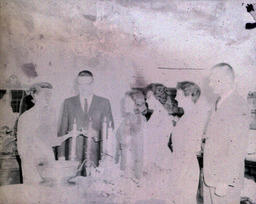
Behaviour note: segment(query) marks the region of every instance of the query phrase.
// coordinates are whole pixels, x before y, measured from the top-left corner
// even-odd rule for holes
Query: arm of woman
[[[70,133],[68,134],[67,134],[61,137],[55,137],[52,142],[52,145],[50,146],[60,146],[62,142],[63,142],[69,138],[73,137],[72,136]]]

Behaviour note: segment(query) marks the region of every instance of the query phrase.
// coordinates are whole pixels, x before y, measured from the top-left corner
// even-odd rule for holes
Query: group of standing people
[[[153,189],[162,178],[163,172],[166,172],[164,179],[165,186],[169,195],[168,202],[179,204],[196,204],[200,173],[200,169],[198,159],[199,154],[203,154],[203,199],[205,204],[239,204],[241,192],[243,186],[244,172],[244,163],[248,141],[249,121],[249,113],[246,101],[237,93],[235,83],[235,74],[233,69],[229,64],[221,63],[214,66],[209,77],[209,85],[217,96],[216,102],[212,104],[210,110],[206,108],[204,101],[200,98],[201,94],[200,88],[197,84],[187,81],[179,82],[176,87],[177,93],[175,98],[178,102],[179,106],[183,108],[184,114],[173,127],[172,118],[165,110],[151,89],[147,90],[145,95],[145,102],[151,111],[149,118],[144,116],[145,108],[140,109],[145,104],[138,102],[143,98],[141,94],[131,92],[126,94],[123,104],[126,105],[123,112],[124,120],[117,132],[118,150],[117,158],[121,157],[121,169],[127,174],[129,173],[138,179],[142,179],[150,174],[157,180],[151,187]],[[162,171],[155,171],[158,167]]]
[[[161,183],[167,184],[168,203],[183,204],[196,204],[200,170],[197,158],[198,154],[201,150],[203,137],[205,141],[203,150],[204,204],[239,204],[244,172],[244,161],[246,150],[249,125],[247,104],[235,90],[235,76],[233,68],[229,64],[221,63],[213,67],[209,78],[210,86],[218,96],[210,112],[207,112],[200,99],[201,91],[197,84],[187,81],[179,82],[176,87],[177,92],[176,99],[184,111],[184,115],[180,118],[174,127],[173,119],[155,96],[154,90],[148,89],[146,93],[136,92],[127,92],[121,103],[123,120],[116,132],[115,162],[120,164],[120,169],[126,177],[132,177],[138,181],[152,177],[161,185]],[[97,136],[93,138],[90,149],[91,153],[89,158],[95,167],[99,166],[102,155],[102,125],[105,118],[108,126],[114,128],[114,122],[110,103],[108,99],[95,95],[93,91],[94,79],[93,74],[87,70],[79,72],[76,80],[76,84],[79,91],[78,95],[65,100],[58,130],[58,136],[55,140],[55,144],[61,144],[58,149],[58,158],[70,159],[71,138],[67,138],[67,134],[72,130],[74,122],[76,120],[78,130],[88,129],[88,124],[90,120]],[[41,176],[36,176],[35,166],[41,166],[50,161],[45,158],[50,158],[54,161],[52,149],[53,142],[49,145],[45,139],[38,137],[43,133],[49,135],[48,126],[52,126],[51,122],[43,119],[43,112],[47,114],[47,99],[49,95],[49,91],[53,87],[48,83],[40,83],[35,86],[35,106],[20,117],[18,127],[18,150],[22,161],[23,179],[25,183]],[[77,158],[81,163],[86,156],[87,138],[78,136],[76,142],[77,146],[76,153]],[[87,175],[86,168],[79,173],[83,176]],[[27,125],[29,120],[34,124],[39,124],[32,127]],[[164,171],[164,179],[159,175]],[[47,147],[43,148],[40,144],[46,144]],[[34,142],[40,145],[33,146]],[[32,152],[37,152],[34,156]]]
[[[35,105],[30,109],[24,112],[19,118],[17,136],[17,144],[18,152],[21,158],[23,182],[27,184],[45,182],[45,169],[48,167],[54,167],[55,159],[62,160],[70,160],[72,139],[68,133],[72,131],[75,122],[76,123],[78,136],[76,138],[76,145],[75,156],[81,165],[86,156],[87,137],[82,136],[84,130],[88,129],[89,119],[92,123],[92,127],[97,134],[91,143],[90,154],[90,158],[89,159],[94,166],[97,167],[101,158],[102,139],[101,141],[102,124],[105,117],[109,125],[114,126],[111,108],[109,100],[102,97],[98,96],[93,93],[93,74],[87,70],[79,72],[79,73],[76,79],[76,87],[80,93],[76,96],[68,98],[64,101],[59,123],[59,125],[55,117],[54,110],[51,109],[50,103],[53,86],[47,82],[43,82],[35,84],[31,87],[32,96]],[[79,171],[79,175],[86,176],[85,166]],[[53,149],[53,147],[58,147]]]

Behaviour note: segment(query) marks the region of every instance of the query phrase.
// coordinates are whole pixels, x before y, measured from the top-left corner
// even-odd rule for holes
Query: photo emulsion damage
[[[240,0],[234,1],[149,0],[145,1],[125,0],[86,0],[59,1],[1,0],[0,5],[0,141],[0,204],[32,204],[36,203],[49,204],[239,204],[256,204],[256,57],[255,3]]]

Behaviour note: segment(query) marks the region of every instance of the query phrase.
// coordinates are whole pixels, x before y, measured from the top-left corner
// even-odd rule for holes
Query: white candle
[[[77,132],[77,128],[76,119],[74,119],[73,127],[72,132],[72,139],[71,143],[72,141],[71,152],[71,160],[74,160],[72,161],[76,160],[76,142]]]
[[[85,163],[87,175],[88,177],[91,173],[90,174],[91,170],[90,172],[91,164],[90,157],[91,151],[91,147],[92,137],[93,131],[92,122],[92,118],[90,118],[89,121],[88,127],[87,140],[86,153],[85,157],[86,155],[86,161]]]
[[[107,155],[107,133],[108,135],[107,130],[107,119],[105,116],[103,121],[102,128],[102,137],[103,143],[102,141],[103,145],[102,143],[103,147],[103,158],[106,153]]]

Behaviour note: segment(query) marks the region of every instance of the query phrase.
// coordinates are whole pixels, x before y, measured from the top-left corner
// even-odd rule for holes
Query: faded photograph
[[[240,1],[142,0],[106,0],[62,1],[0,0],[0,7],[0,200],[0,204],[139,204],[256,204],[256,57],[255,2]]]

